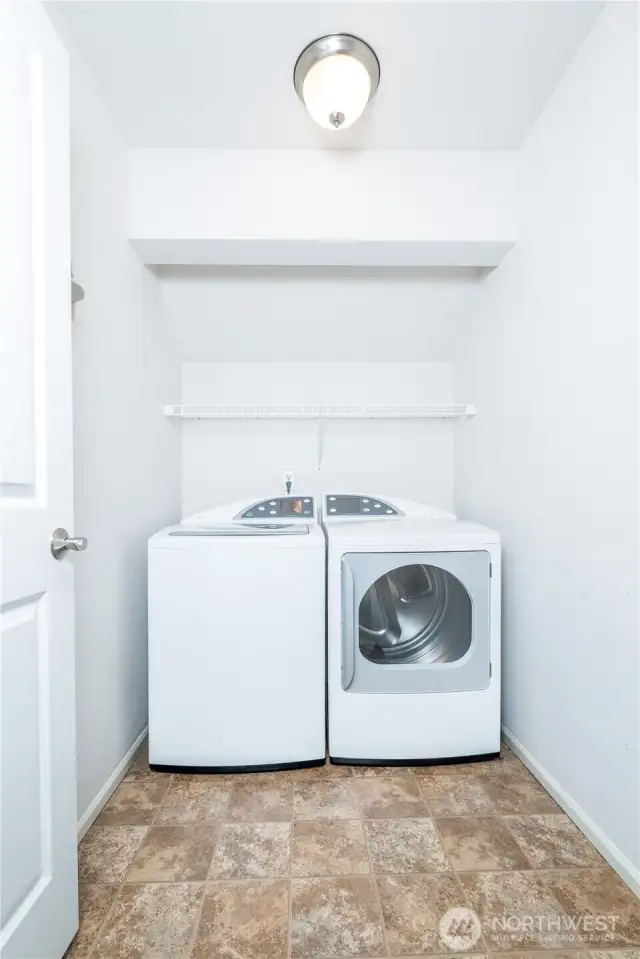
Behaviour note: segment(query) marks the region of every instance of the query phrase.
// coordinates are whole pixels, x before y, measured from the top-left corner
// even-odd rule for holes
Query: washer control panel
[[[327,518],[334,516],[360,516],[368,518],[381,517],[387,517],[393,515],[400,515],[398,510],[386,502],[375,498],[355,495],[337,494],[330,494],[325,497],[325,514]]]
[[[286,497],[276,497],[253,504],[238,515],[237,519],[242,519],[271,521],[275,518],[302,519],[310,519],[315,517],[314,497],[284,496]]]

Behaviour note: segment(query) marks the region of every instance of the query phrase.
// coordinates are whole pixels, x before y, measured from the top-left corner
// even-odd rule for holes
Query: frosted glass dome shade
[[[303,83],[303,100],[310,115],[320,126],[329,129],[346,129],[359,119],[366,107],[371,94],[371,81],[368,71],[360,61],[347,54],[337,54],[323,58],[311,67]]]
[[[356,122],[375,93],[379,83],[380,69],[379,61],[371,47],[359,38],[349,34],[333,34],[319,38],[308,45],[299,56],[294,69],[294,85],[297,93],[313,120],[321,127],[331,130],[347,129]]]

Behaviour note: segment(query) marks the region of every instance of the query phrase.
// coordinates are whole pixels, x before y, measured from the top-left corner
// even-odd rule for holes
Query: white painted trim
[[[109,778],[90,804],[78,822],[77,829],[79,843],[100,813],[126,774],[133,763],[139,750],[148,734],[148,728],[146,725],[124,757],[114,770]]]
[[[141,149],[128,150],[128,239],[147,265],[354,266],[452,266],[497,267],[517,241],[518,151],[302,150]],[[386,203],[371,203],[371,196],[384,196]]]
[[[579,805],[532,755],[506,727],[502,725],[503,737],[511,749],[551,795],[565,812],[636,895],[640,897],[640,871],[633,864]]]
[[[309,239],[295,237],[289,240],[276,238],[264,239],[255,238],[239,239],[222,237],[188,238],[177,237],[172,239],[141,236],[131,238],[132,245],[144,263],[155,266],[178,265],[196,266],[201,265],[247,266],[406,267],[464,267],[493,268],[500,265],[515,243],[515,239],[459,240],[373,240],[357,237],[352,240]]]

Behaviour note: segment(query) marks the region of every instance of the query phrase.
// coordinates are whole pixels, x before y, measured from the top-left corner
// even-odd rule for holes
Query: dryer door
[[[490,561],[487,551],[447,551],[412,553],[350,553],[342,557],[342,598],[343,620],[342,653],[342,687],[356,693],[411,693],[463,691],[486,688],[490,678]]]

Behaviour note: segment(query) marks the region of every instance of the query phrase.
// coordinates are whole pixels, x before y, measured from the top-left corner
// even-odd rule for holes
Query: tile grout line
[[[422,799],[426,806],[429,817],[433,820],[434,818],[430,803],[425,794],[423,788],[422,781],[416,777],[416,781],[419,793]],[[446,850],[445,853],[446,856]]]
[[[423,781],[418,781],[419,788],[432,818],[434,819],[438,818],[442,819],[447,818],[478,818],[502,815],[497,806],[478,781],[475,775],[471,777],[464,777],[464,782],[471,782],[479,788],[489,804],[490,808],[489,810],[460,813],[436,814],[429,800],[423,790]]]
[[[112,901],[102,921],[99,925],[93,938],[87,955],[87,959],[91,959],[95,954],[95,950],[102,932],[110,915],[114,908],[116,903],[120,896],[123,882],[121,882],[117,885],[117,889]]]
[[[109,908],[99,925],[92,939],[87,955],[87,959],[94,957],[96,948],[100,937],[106,925],[107,921],[114,909],[121,895],[123,885],[125,881],[127,873],[146,835],[149,828],[149,824],[141,824],[145,830],[140,843],[134,852],[131,861],[126,868],[123,876],[118,883],[102,883],[102,885],[116,885],[117,889]],[[94,829],[102,827],[96,826],[95,821],[87,832],[87,837]],[[144,750],[144,743],[136,756],[134,763]],[[121,786],[125,781],[124,777],[120,784]],[[78,888],[80,884],[80,880],[78,876]],[[135,784],[135,779],[130,782]],[[94,884],[99,886],[99,883]]]
[[[357,790],[354,785],[353,790],[357,807],[360,814],[360,819],[370,871],[371,881],[378,912],[383,940],[384,951],[384,955],[388,957],[392,955],[390,950],[388,937],[382,907],[382,901],[376,880],[376,875],[373,868],[373,861],[369,846],[368,836],[366,826],[366,822],[360,802]]]
[[[142,837],[141,842],[135,850],[130,863],[126,867],[123,877],[115,884],[103,883],[105,885],[117,885],[117,890],[109,907],[93,938],[87,955],[87,959],[92,959],[95,953],[96,946],[108,919],[121,895],[122,887],[125,881],[127,873],[139,848],[147,833],[149,826],[144,826],[145,831]],[[94,827],[91,827],[87,834],[88,835]]]
[[[541,867],[537,867],[522,845],[506,820],[508,817],[502,814],[501,819],[508,833],[516,844],[517,848],[521,851],[532,870],[536,871]]]
[[[463,903],[469,908],[466,896],[454,865],[444,843],[429,801],[423,791],[422,782],[418,779],[418,788],[425,804],[431,816],[431,822],[443,852],[449,865],[453,879],[460,891]],[[481,939],[486,952],[488,952],[487,945],[484,935],[484,930],[481,926]],[[491,797],[487,797],[492,806],[494,805],[490,798]]]
[[[432,817],[432,822],[437,835],[451,868],[451,873],[458,888],[460,893],[462,902],[466,908],[470,909],[469,903],[458,874],[443,842],[442,837],[438,829],[436,820]],[[483,951],[488,953],[488,945],[485,937],[483,923],[480,919],[481,931],[481,941],[484,947]]]
[[[426,876],[443,876],[455,871],[461,876],[476,875],[489,875],[504,876],[518,874],[532,875],[543,879],[547,876],[570,874],[584,875],[611,871],[611,867],[588,867],[564,866],[562,867],[546,867],[534,870],[530,868],[502,869],[497,868],[483,869],[455,870],[451,869],[401,872],[395,871],[373,873],[373,875],[386,877],[399,878],[409,876],[417,877]],[[150,879],[130,881],[124,880],[119,883],[90,883],[85,885],[104,885],[118,888],[122,885],[145,886],[165,886],[183,883],[197,885],[206,881],[210,884],[223,882],[230,885],[254,884],[266,881],[287,879],[286,875],[280,876],[251,876],[236,878],[211,878],[207,880],[198,880]],[[370,873],[324,873],[311,876],[291,877],[302,879],[357,879],[367,878]],[[319,823],[341,822],[358,822],[358,820],[318,820]],[[368,822],[402,822],[407,820],[368,820]],[[627,948],[636,948],[635,943]]]
[[[565,866],[559,867],[504,869],[478,869],[460,870],[456,873],[461,876],[476,875],[509,875],[518,874],[535,875],[543,879],[548,874],[584,874],[611,871],[611,867],[588,867]],[[249,876],[225,878],[211,878],[207,880],[157,880],[148,879],[129,882],[125,879],[120,883],[92,883],[87,885],[101,885],[118,886],[123,885],[146,886],[157,886],[183,884],[197,885],[206,881],[210,884],[223,883],[230,885],[257,884],[267,881],[286,880],[287,876]],[[316,875],[292,877],[294,879],[358,879],[368,878],[372,875],[383,877],[400,878],[405,877],[446,876],[456,871],[452,869],[436,870],[401,872],[396,871],[368,873],[324,873]],[[368,822],[401,822],[408,821],[408,816],[397,820],[385,819],[366,820]],[[325,820],[315,821],[319,823],[337,823],[357,822],[361,820]],[[421,817],[422,821],[431,817]],[[627,948],[637,948],[634,944]],[[434,955],[440,955],[445,953],[434,953]],[[260,825],[265,823],[253,823]]]
[[[155,825],[158,816],[160,812],[164,805],[166,799],[170,793],[174,784],[174,775],[170,774],[168,783],[167,788],[164,793],[160,802],[154,814],[150,825]]]
[[[474,777],[474,781],[480,790],[482,794],[487,800],[491,808],[491,809],[495,809],[499,814],[500,812],[499,807],[489,795],[486,791],[482,782],[478,781],[478,777]]]
[[[286,953],[287,959],[290,959],[292,946],[292,916],[293,896],[292,873],[294,818],[295,782],[292,780],[289,784],[291,805],[290,832],[289,866],[288,885],[288,903],[287,926],[287,940]]]
[[[189,959],[193,954],[193,950],[196,942],[203,914],[209,879],[209,875],[219,839],[222,825],[229,807],[235,786],[234,782],[232,781],[227,784],[228,792],[227,798],[217,824],[217,829],[213,846],[212,854],[202,886],[202,892],[200,901],[193,927],[184,955],[185,959]]]

